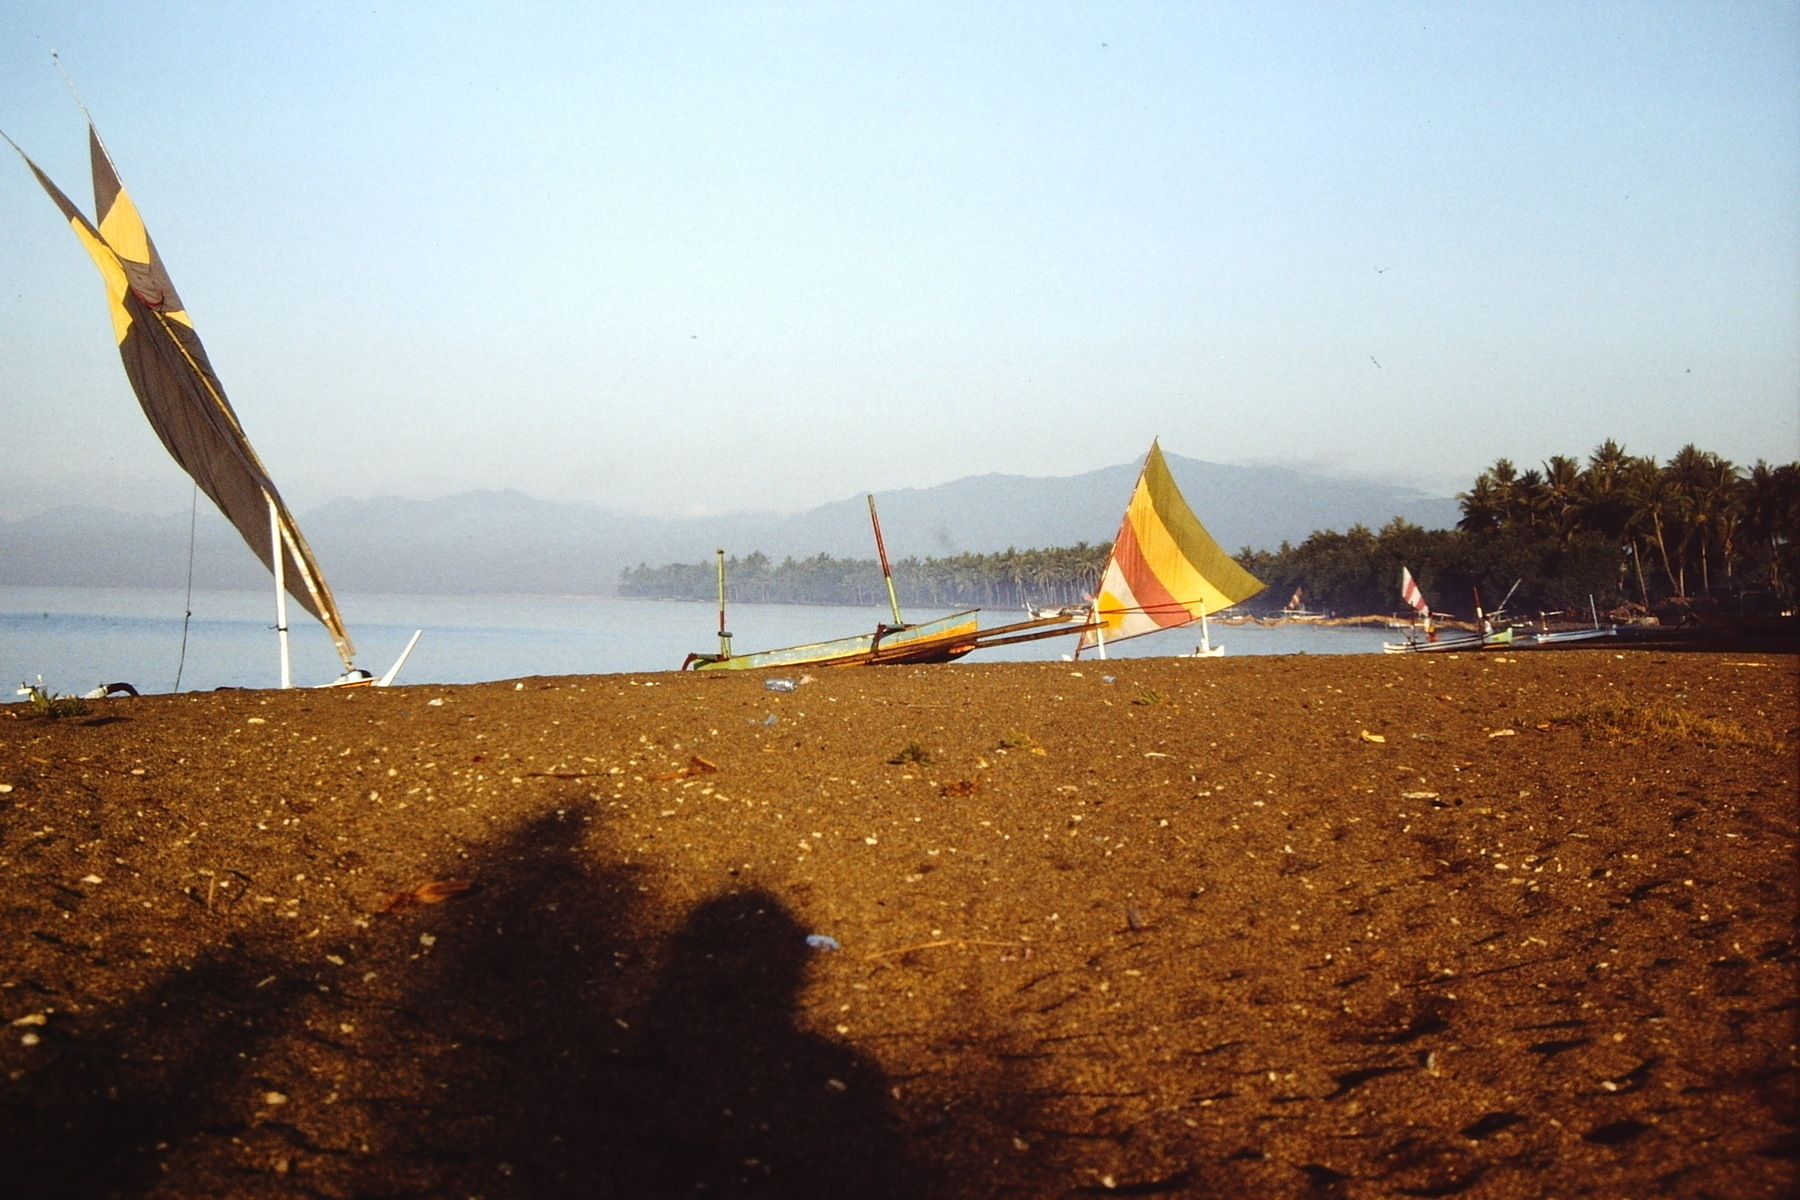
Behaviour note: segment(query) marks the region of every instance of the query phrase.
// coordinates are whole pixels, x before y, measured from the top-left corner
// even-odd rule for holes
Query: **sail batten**
[[[22,150],[18,152],[67,221],[99,271],[106,286],[113,327],[125,373],[145,415],[166,450],[231,523],[268,570],[276,571],[276,555],[281,554],[286,591],[325,626],[347,668],[355,652],[333,597],[296,522],[243,431],[138,212],[91,122],[88,131],[96,215],[91,221]]]
[[[1083,635],[1082,648],[1186,625],[1259,594],[1266,586],[1235,562],[1210,536],[1179,491],[1158,444],[1153,442],[1114,542],[1095,603],[1095,616],[1102,628]]]

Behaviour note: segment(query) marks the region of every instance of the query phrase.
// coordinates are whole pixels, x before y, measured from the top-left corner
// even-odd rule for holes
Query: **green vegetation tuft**
[[[1146,689],[1130,702],[1134,705],[1145,706],[1163,706],[1170,704],[1170,698],[1162,692],[1152,689]]]
[[[21,685],[21,691],[27,694],[29,703],[34,715],[49,719],[86,715],[91,711],[86,701],[74,695],[58,695],[39,685]]]

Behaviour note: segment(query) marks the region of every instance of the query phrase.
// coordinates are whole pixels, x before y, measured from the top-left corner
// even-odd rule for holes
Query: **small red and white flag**
[[[1401,592],[1402,600],[1422,616],[1429,616],[1429,607],[1416,581],[1412,576],[1408,568],[1402,568]]]

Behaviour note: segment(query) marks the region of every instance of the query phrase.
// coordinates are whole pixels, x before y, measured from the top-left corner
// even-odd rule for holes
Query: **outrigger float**
[[[844,666],[942,663],[957,660],[976,650],[1031,641],[1091,629],[1081,612],[1055,612],[1000,626],[982,629],[977,610],[967,610],[917,624],[906,622],[902,616],[873,496],[867,498],[878,554],[890,602],[892,624],[881,622],[869,633],[768,651],[739,654],[732,651],[726,616],[725,550],[717,549],[718,575],[719,650],[715,654],[689,653],[681,668],[699,671],[729,671],[806,666]]]

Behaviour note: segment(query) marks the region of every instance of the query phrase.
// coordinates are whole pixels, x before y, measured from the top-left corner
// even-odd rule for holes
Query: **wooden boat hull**
[[[841,666],[946,663],[978,650],[1072,634],[1083,634],[1099,627],[1096,623],[1083,622],[1081,617],[1058,613],[985,629],[979,628],[978,610],[969,610],[918,625],[898,628],[880,624],[875,633],[769,651],[729,656],[690,654],[682,669],[707,670],[742,670],[804,666]]]
[[[879,625],[876,632],[804,645],[721,658],[717,656],[692,654],[682,666],[699,671],[744,670],[783,667],[953,661],[977,647],[974,639],[979,623],[976,609],[903,628]]]
[[[1618,631],[1614,626],[1594,629],[1579,629],[1556,632],[1540,632],[1531,637],[1532,644],[1551,644],[1581,641],[1616,636]]]
[[[1514,629],[1508,628],[1481,636],[1457,638],[1437,641],[1414,640],[1398,643],[1384,643],[1383,650],[1387,653],[1414,653],[1476,651],[1489,648],[1506,648],[1512,646]]]

